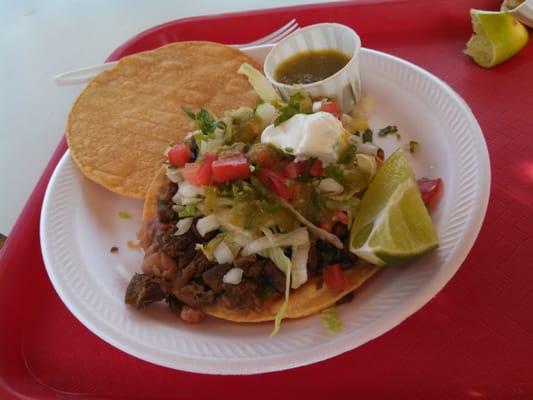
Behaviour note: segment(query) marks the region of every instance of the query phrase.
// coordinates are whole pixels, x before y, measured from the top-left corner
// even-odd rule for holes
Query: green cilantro
[[[416,141],[410,141],[409,144],[409,149],[410,153],[414,153],[418,148],[419,147],[419,143]]]
[[[392,133],[397,133],[398,129],[397,126],[393,125],[389,125],[384,128],[380,129],[378,133],[379,136],[385,136]]]
[[[325,168],[325,172],[326,176],[327,176],[342,184],[343,182],[343,169],[340,165],[331,164]]]
[[[273,213],[277,212],[279,208],[279,204],[276,202],[272,202],[265,200],[261,202],[261,208],[268,212],[269,213]]]
[[[369,142],[372,143],[373,141],[373,134],[372,130],[367,128],[362,134],[362,142],[365,143]]]
[[[284,151],[288,153],[293,153],[294,151],[295,150],[291,147],[286,147],[285,146]]]
[[[279,109],[280,114],[274,122],[274,126],[277,126],[283,122],[289,119],[293,116],[300,113],[304,113],[306,114],[312,112],[312,104],[310,98],[300,93],[296,93],[290,97],[288,103]]]
[[[213,133],[217,127],[224,129],[226,126],[224,122],[216,120],[210,116],[209,112],[205,108],[200,108],[200,111],[196,114],[195,114],[184,106],[182,108],[185,113],[192,119],[196,122],[198,129],[202,131],[202,133],[207,134]]]
[[[186,205],[185,209],[179,212],[178,215],[180,218],[191,217],[195,216],[196,214],[196,205],[194,204],[189,204],[187,205]]]
[[[339,163],[344,164],[348,163],[353,162],[356,152],[357,148],[355,145],[351,144],[340,154],[338,161]]]
[[[119,211],[118,214],[119,218],[122,219],[130,219],[131,217],[129,213],[124,211]]]
[[[318,208],[322,208],[325,204],[326,199],[325,198],[324,196],[318,194],[315,190],[311,190],[310,193],[310,198],[311,202],[314,206]]]

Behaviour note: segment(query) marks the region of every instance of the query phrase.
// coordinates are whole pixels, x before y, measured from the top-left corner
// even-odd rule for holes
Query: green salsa
[[[286,84],[307,84],[323,80],[341,70],[350,60],[351,57],[335,49],[324,49],[322,50],[314,50],[301,52],[290,57],[281,63],[275,70],[275,78],[278,82]]]

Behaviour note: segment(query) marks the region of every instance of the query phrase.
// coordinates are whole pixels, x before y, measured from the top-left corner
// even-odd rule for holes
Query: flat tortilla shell
[[[151,180],[163,161],[165,148],[172,142],[181,143],[186,134],[195,129],[195,123],[181,110],[184,105],[196,112],[202,106],[218,117],[225,111],[243,106],[254,107],[259,99],[245,76],[236,73],[243,61],[261,69],[260,65],[240,50],[217,43],[207,42],[181,42],[164,46],[155,50],[135,54],[121,59],[115,67],[98,75],[86,87],[73,105],[67,121],[66,134],[72,157],[86,177],[119,194],[136,198],[144,198]]]
[[[349,283],[348,289],[339,292],[331,290],[321,283],[321,278],[317,277],[310,279],[307,283],[290,294],[290,299],[285,318],[298,318],[305,317],[318,312],[334,304],[347,294],[355,290],[378,271],[380,267],[360,261],[354,268],[344,271],[344,275]],[[212,316],[226,320],[244,323],[253,323],[274,320],[283,300],[264,302],[261,312],[226,308],[219,299],[215,304],[203,308],[203,311]],[[168,183],[164,167],[161,168],[152,181],[146,196],[143,212],[143,218],[146,222],[151,220],[157,215],[157,198],[160,187]]]

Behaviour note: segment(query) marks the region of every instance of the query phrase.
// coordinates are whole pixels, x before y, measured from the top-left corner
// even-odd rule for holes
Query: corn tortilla
[[[85,88],[72,107],[67,121],[66,134],[72,157],[86,177],[119,194],[136,198],[144,198],[151,180],[164,159],[164,150],[171,142],[182,142],[186,134],[195,128],[194,122],[182,111],[182,105],[196,111],[202,106],[218,117],[223,111],[244,106],[254,107],[259,99],[246,77],[236,73],[243,61],[261,68],[252,58],[235,48],[212,42],[180,42],[122,58],[115,67],[98,75]]]
[[[298,318],[305,317],[318,312],[334,304],[347,294],[355,290],[380,269],[378,267],[359,260],[357,266],[343,272],[349,284],[347,290],[334,292],[321,283],[321,278],[315,277],[296,290],[291,292],[285,318]],[[261,311],[231,309],[224,306],[219,298],[216,303],[202,308],[203,311],[212,316],[226,320],[244,323],[253,323],[274,320],[283,300],[264,302]],[[157,198],[160,187],[168,183],[164,167],[161,168],[152,181],[146,196],[143,212],[143,218],[146,223],[151,220],[157,215]]]

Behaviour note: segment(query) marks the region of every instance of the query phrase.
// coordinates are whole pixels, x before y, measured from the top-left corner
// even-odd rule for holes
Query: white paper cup
[[[508,13],[515,17],[521,22],[533,29],[533,0],[526,0],[525,2],[514,8],[508,10]]]
[[[284,99],[286,99],[295,92],[301,90],[313,97],[333,97],[337,99],[343,112],[348,113],[361,97],[361,90],[359,64],[359,57],[361,45],[360,39],[354,30],[344,25],[333,23],[323,23],[309,26],[295,32],[275,45],[265,59],[264,68],[265,75],[273,85],[277,88]],[[351,57],[349,62],[339,71],[326,79],[308,84],[298,85],[289,85],[276,81],[275,76],[276,67],[291,56],[304,51],[324,49],[335,49]]]

